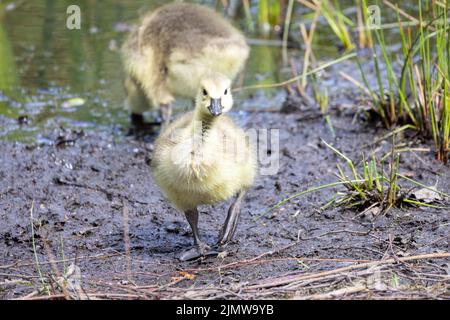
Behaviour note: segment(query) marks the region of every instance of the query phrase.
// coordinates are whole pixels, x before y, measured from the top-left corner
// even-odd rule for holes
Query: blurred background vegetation
[[[237,109],[250,110],[261,108],[275,109],[280,107],[288,93],[295,91],[308,101],[313,101],[325,115],[329,113],[329,89],[323,76],[316,73],[306,77],[307,73],[327,61],[340,58],[351,52],[359,54],[351,73],[345,71],[339,83],[340,89],[359,93],[358,88],[371,102],[371,109],[389,129],[406,124],[433,138],[437,149],[442,149],[440,157],[448,151],[448,70],[448,45],[447,2],[430,0],[404,2],[396,4],[386,0],[374,2],[380,7],[382,30],[370,30],[366,26],[369,13],[367,0],[218,0],[188,1],[199,3],[213,8],[227,17],[244,32],[253,49],[245,71],[235,84],[236,88],[258,85],[267,85],[265,89],[242,90],[235,93]],[[120,1],[116,0],[32,0],[9,0],[0,2],[0,135],[5,139],[25,142],[34,140],[45,129],[61,126],[101,129],[128,126],[128,114],[123,105],[124,96],[119,48],[131,25],[135,24],[145,12],[168,2],[157,0]],[[74,4],[81,8],[81,30],[66,29],[67,7]],[[282,89],[269,86],[293,77],[298,77]],[[179,110],[189,108],[189,102],[182,101],[177,103]],[[440,15],[431,27],[424,24]],[[332,124],[328,117],[327,122],[332,130]]]

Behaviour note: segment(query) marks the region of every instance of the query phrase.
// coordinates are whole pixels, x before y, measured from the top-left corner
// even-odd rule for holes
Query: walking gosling
[[[232,120],[223,114],[230,110],[233,102],[230,90],[230,79],[218,73],[209,73],[202,78],[196,98],[195,109],[179,118],[163,131],[155,143],[154,155],[152,161],[152,170],[155,181],[169,201],[178,209],[184,212],[193,232],[194,240],[194,248],[180,255],[180,260],[188,260],[208,254],[209,247],[200,240],[197,224],[198,220],[198,205],[215,204],[237,195],[235,200],[229,209],[227,217],[219,235],[218,245],[224,245],[231,240],[236,229],[240,210],[240,204],[247,189],[252,185],[256,172],[256,163],[254,150],[250,144],[244,131],[235,125]]]
[[[237,75],[244,65],[249,53],[249,49],[242,34],[227,21],[213,10],[199,5],[191,4],[167,4],[148,14],[144,17],[140,25],[131,32],[122,48],[122,53],[126,75],[125,86],[127,94],[127,104],[131,111],[131,119],[134,125],[143,125],[142,113],[152,107],[159,110],[164,123],[169,123],[171,112],[171,103],[178,97],[184,97],[194,100],[203,74],[208,71],[213,71],[221,73],[232,80]]]

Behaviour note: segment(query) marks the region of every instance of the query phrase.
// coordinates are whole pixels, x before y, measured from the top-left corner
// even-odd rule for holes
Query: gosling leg
[[[171,104],[161,104],[160,108],[161,120],[162,118],[161,130],[165,129],[168,125],[169,125],[172,113],[172,108]]]
[[[185,215],[192,230],[194,238],[194,248],[193,248],[182,253],[179,258],[182,261],[186,261],[198,258],[207,254],[207,252],[210,248],[205,243],[201,241],[199,234],[198,227],[198,210],[196,209],[185,211]]]
[[[139,139],[143,137],[148,134],[152,134],[156,132],[155,128],[161,125],[161,121],[156,121],[148,122],[144,121],[144,118],[142,114],[135,113],[131,113],[130,115],[131,125],[128,131],[128,135],[132,135]]]
[[[130,116],[131,124],[135,127],[143,127],[144,125],[144,118],[142,114],[138,113],[131,113]]]
[[[132,76],[127,76],[124,82],[124,86],[126,94],[126,104],[128,108],[131,112],[131,118],[132,122],[138,124],[142,124],[144,120],[142,113],[150,109],[149,101],[148,101],[147,97],[142,88],[136,80]]]
[[[231,241],[236,230],[240,213],[240,208],[243,197],[244,198],[246,191],[240,191],[237,195],[235,200],[228,210],[228,214],[224,224],[219,235],[218,245],[222,246],[225,245],[230,241]]]
[[[153,129],[152,126],[161,124],[159,122],[155,122],[147,123],[144,121],[143,112],[151,109],[148,98],[137,81],[133,77],[128,76],[125,80],[124,85],[127,97],[126,100],[126,104],[131,113],[130,116],[132,127],[131,131],[134,132],[144,131]]]

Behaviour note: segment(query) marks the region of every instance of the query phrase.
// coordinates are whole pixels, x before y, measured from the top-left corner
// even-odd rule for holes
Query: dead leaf
[[[381,213],[382,209],[379,205],[374,205],[370,207],[369,207],[362,212],[360,213],[361,217],[365,219],[370,220],[377,216]]]
[[[182,271],[178,272],[185,278],[191,280],[193,280],[197,277],[193,274],[191,274],[187,272]]]
[[[223,259],[228,255],[228,252],[227,251],[223,251],[218,254],[218,258]]]
[[[82,98],[72,98],[62,103],[61,107],[64,108],[72,108],[81,106],[85,104],[85,100]]]
[[[436,188],[435,187],[432,187],[428,188],[423,188],[411,193],[412,196],[416,199],[421,201],[425,203],[432,203],[434,202],[443,200],[442,196],[438,193]]]

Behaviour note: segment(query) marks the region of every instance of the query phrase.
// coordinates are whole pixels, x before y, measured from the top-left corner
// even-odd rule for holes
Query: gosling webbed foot
[[[179,256],[179,260],[186,261],[195,259],[209,255],[214,254],[215,253],[210,252],[211,248],[205,243],[200,239],[198,228],[198,212],[197,208],[185,211],[185,215],[188,222],[191,227],[193,233],[194,239],[194,247],[184,252]]]
[[[194,247],[190,249],[185,251],[179,255],[178,259],[181,261],[188,261],[196,259],[202,256],[203,256],[199,249],[196,247]]]
[[[133,126],[137,127],[141,126],[145,123],[144,118],[142,114],[135,113],[131,113],[130,117],[131,123]]]
[[[150,122],[146,122],[144,118],[143,114],[131,113],[130,118],[131,123],[133,127],[140,128],[150,127],[159,126],[163,123],[163,120],[160,118],[154,119],[154,120]]]
[[[145,122],[144,118],[142,114],[132,113],[131,113],[130,117],[131,123],[131,127],[129,128],[128,135],[132,135],[138,137],[142,137],[148,134],[154,134],[157,130],[161,124],[161,120],[157,120],[150,122]]]
[[[203,243],[196,245],[192,248],[181,253],[178,258],[181,261],[188,261],[208,256],[217,255],[221,252],[216,250],[215,250],[210,247],[204,243]]]

